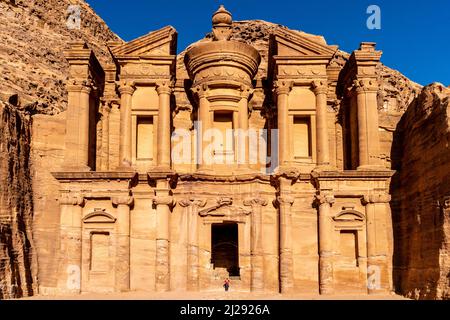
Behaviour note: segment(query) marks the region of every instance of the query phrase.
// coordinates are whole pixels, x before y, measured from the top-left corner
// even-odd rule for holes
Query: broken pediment
[[[346,222],[355,221],[364,221],[364,217],[365,218],[363,214],[355,210],[346,210],[337,214],[333,219],[335,221],[343,222],[348,221]]]
[[[159,30],[148,33],[148,34],[133,40],[124,44],[117,45],[109,44],[112,53],[116,58],[133,57],[158,56],[167,56],[176,54],[176,46],[177,32],[173,27],[168,26]]]
[[[203,217],[207,216],[220,217],[229,217],[227,218],[249,215],[252,211],[241,206],[237,206],[232,204],[232,198],[226,197],[222,197],[217,199],[215,204],[204,209],[199,211],[199,215]]]
[[[106,210],[103,209],[96,209],[92,212],[88,214],[83,218],[83,222],[86,223],[114,223],[116,220],[116,218],[110,214],[104,211]]]
[[[312,39],[311,37],[303,35],[296,31],[283,29],[279,29],[272,34],[271,40],[272,56],[282,56],[294,58],[297,57],[312,57],[317,56],[330,59],[339,48],[336,46],[331,46],[326,44],[325,41],[319,41],[319,39]]]

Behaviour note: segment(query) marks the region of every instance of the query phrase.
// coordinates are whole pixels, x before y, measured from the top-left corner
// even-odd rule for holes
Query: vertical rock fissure
[[[31,116],[8,104],[0,105],[0,230],[0,299],[21,297],[32,295],[36,292],[34,270],[35,270],[32,243],[32,224],[33,204],[30,166],[31,126]]]

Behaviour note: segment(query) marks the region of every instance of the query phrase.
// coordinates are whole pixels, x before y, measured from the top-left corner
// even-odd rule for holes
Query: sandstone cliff
[[[46,190],[49,194],[57,192],[58,187],[51,179],[50,173],[44,169],[46,164],[40,160],[43,154],[47,152],[53,154],[46,159],[53,159],[55,152],[49,144],[31,143],[31,114],[54,115],[66,109],[67,101],[67,94],[64,83],[68,73],[68,64],[64,58],[63,51],[72,40],[84,40],[95,52],[100,61],[104,63],[111,59],[105,45],[107,41],[121,41],[83,0],[0,0],[0,101],[1,105],[0,140],[0,221],[0,299],[5,298],[31,295],[37,293],[38,264],[40,269],[48,270],[47,275],[52,275],[53,257],[58,244],[58,235],[55,229],[41,237],[47,240],[39,242],[33,241],[32,232],[35,237],[41,232],[35,225],[36,220],[42,219],[45,224],[48,218],[46,214],[47,198],[41,194]],[[79,5],[81,10],[80,29],[69,29],[66,24],[69,5]],[[51,118],[46,118],[41,121],[46,124],[47,134],[56,137],[48,140],[58,141],[57,132],[53,130]],[[22,102],[8,103],[8,97],[12,94],[18,94]]]
[[[24,110],[19,110],[20,104],[5,103],[1,108],[0,139],[0,219],[0,298],[36,294],[36,279],[50,288],[56,285],[55,254],[58,245],[57,220],[58,204],[56,200],[58,185],[45,167],[62,161],[65,110],[67,102],[67,93],[64,86],[68,67],[62,53],[70,41],[84,39],[104,64],[110,60],[105,44],[108,40],[121,41],[83,0],[0,0],[0,92],[19,93]],[[417,298],[448,298],[450,265],[448,260],[449,216],[443,197],[450,194],[449,185],[450,177],[448,143],[449,118],[448,99],[443,96],[444,91],[435,86],[425,88],[419,96],[421,86],[411,81],[398,72],[380,64],[379,69],[379,109],[382,149],[389,167],[392,158],[393,168],[399,170],[393,185],[393,208],[396,235],[395,246],[396,281],[399,292]],[[268,45],[269,34],[275,29],[286,27],[261,21],[242,21],[234,23],[233,39],[250,43],[260,51],[262,58],[259,74],[265,74],[267,69]],[[67,6],[77,3],[81,8],[81,29],[67,29]],[[340,50],[332,62],[342,67],[350,55]],[[184,71],[183,54],[179,54],[178,69],[180,76]],[[324,44],[323,37],[298,32]],[[29,113],[40,113],[32,117],[36,123],[30,136],[31,121]],[[38,241],[33,241],[30,228],[38,237]],[[41,272],[37,277],[36,256]],[[46,230],[40,230],[36,225],[46,225]],[[33,141],[30,154],[31,136]]]
[[[54,114],[66,109],[67,99],[67,94],[64,84],[68,71],[68,64],[63,55],[63,51],[67,49],[70,41],[83,40],[93,49],[101,62],[106,62],[111,59],[105,45],[107,41],[120,41],[119,37],[110,30],[102,19],[98,17],[91,7],[82,0],[0,0],[0,92],[19,93],[23,103],[36,103],[35,107],[38,113]],[[69,29],[66,23],[70,15],[68,10],[69,5],[79,5],[81,14],[80,29]]]
[[[397,172],[392,181],[392,203],[395,241],[394,246],[394,282],[399,293],[418,299],[450,299],[450,210],[450,90],[439,84],[432,84],[425,87],[403,115],[399,123],[392,148],[398,150],[399,158],[393,165]]]
[[[29,114],[18,111],[15,105],[0,103],[0,299],[33,295],[36,291],[36,261],[33,249],[33,240],[31,227],[33,215],[33,197],[30,168],[31,124],[31,118]]]

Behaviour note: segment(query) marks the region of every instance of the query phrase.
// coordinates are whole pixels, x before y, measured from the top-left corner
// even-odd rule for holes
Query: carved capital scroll
[[[363,205],[378,203],[386,203],[390,202],[391,198],[392,197],[388,194],[373,194],[369,195],[364,195],[361,200]]]
[[[358,79],[360,80],[355,80],[353,81],[353,85],[359,95],[361,93],[373,92],[377,92],[378,90],[378,84],[376,79]]]
[[[335,201],[335,199],[333,195],[325,194],[318,194],[320,195],[315,195],[314,204],[315,202],[316,207],[320,207],[319,206],[324,204],[328,204],[331,206]]]
[[[134,92],[136,88],[133,82],[120,82],[119,85],[118,90],[121,95],[123,94],[127,94],[132,95]]]
[[[59,200],[60,204],[63,205],[68,205],[84,206],[85,202],[85,200],[83,196],[81,195],[62,195]]]
[[[324,80],[315,80],[311,83],[313,91],[316,95],[323,94],[327,94],[328,90],[327,82]]]
[[[132,196],[126,195],[124,196],[116,196],[111,198],[112,203],[117,206],[120,205],[125,205],[129,206],[133,203],[134,199]]]
[[[170,207],[174,206],[176,202],[173,198],[172,196],[155,196],[153,199],[153,204],[156,205],[166,205]]]
[[[273,85],[274,91],[277,95],[285,94],[289,94],[293,86],[293,82],[292,81],[280,80],[276,80]]]
[[[278,205],[292,205],[294,203],[295,199],[293,196],[288,195],[284,195],[282,196],[278,196],[276,200],[276,201]]]

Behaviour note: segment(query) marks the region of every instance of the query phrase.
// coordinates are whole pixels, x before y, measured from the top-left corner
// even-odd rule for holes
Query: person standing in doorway
[[[224,281],[223,287],[225,288],[225,291],[228,291],[230,286],[230,282],[229,278],[226,278]]]

